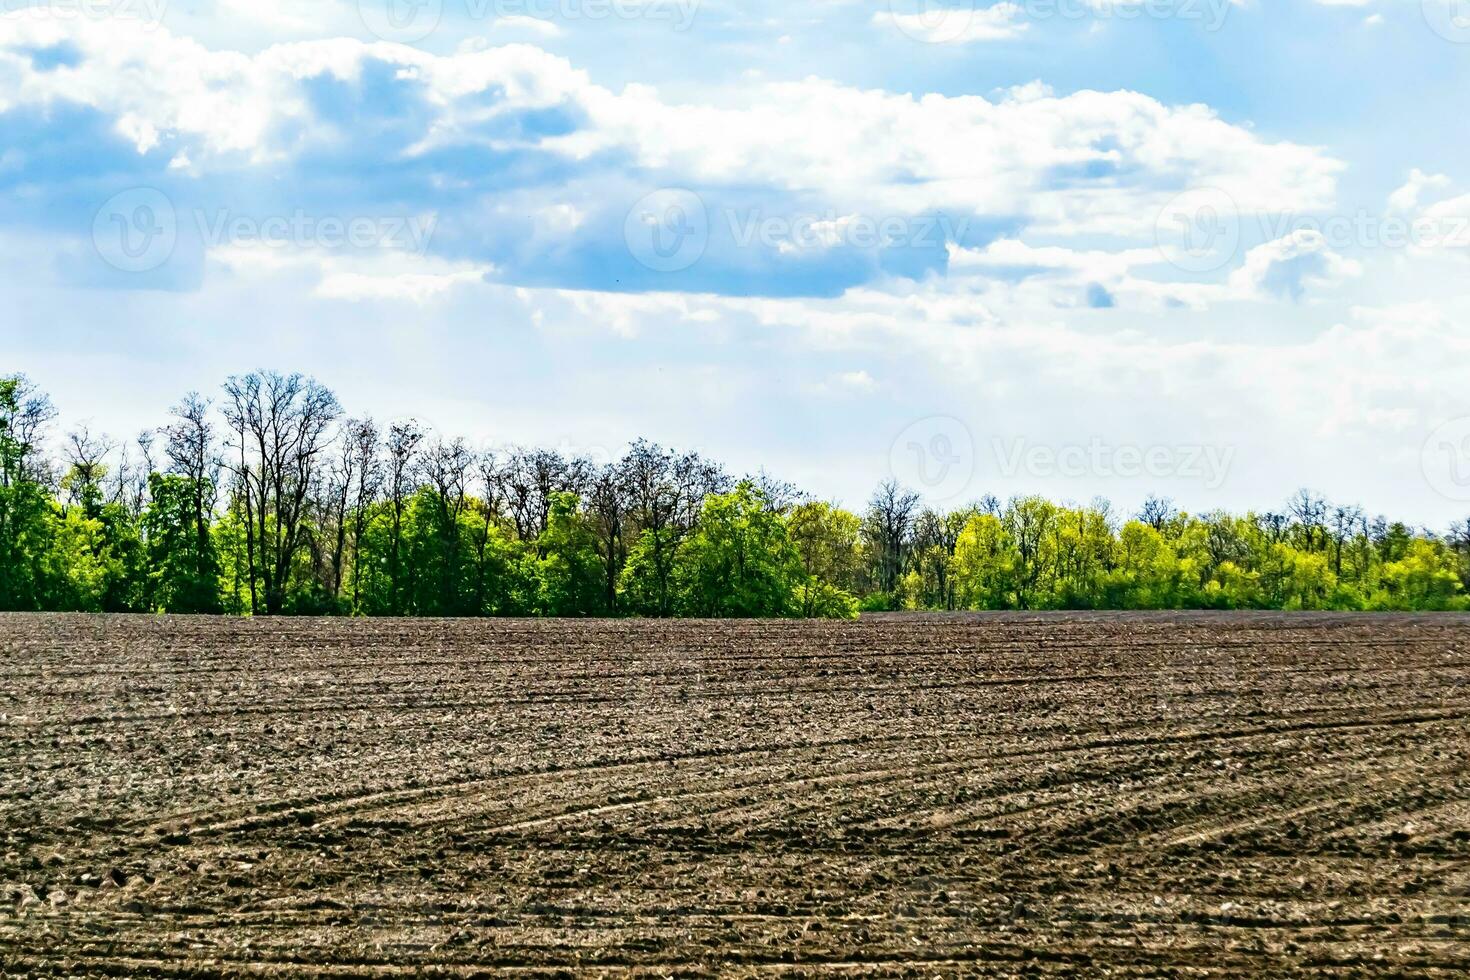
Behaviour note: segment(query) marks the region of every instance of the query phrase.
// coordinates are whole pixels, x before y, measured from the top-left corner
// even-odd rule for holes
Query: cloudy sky
[[[524,442],[608,455],[637,435],[710,453],[740,471],[764,467],[817,493],[858,505],[877,481],[893,474],[941,504],[1034,491],[1132,508],[1152,489],[1190,508],[1274,508],[1301,485],[1437,527],[1470,513],[1470,166],[1470,0],[1036,0],[1026,3],[806,0],[0,0],[0,369],[23,371],[52,393],[67,419],[124,435],[157,423],[179,395],[257,366],[304,371],[334,387],[350,412],[419,419],[482,444]]]

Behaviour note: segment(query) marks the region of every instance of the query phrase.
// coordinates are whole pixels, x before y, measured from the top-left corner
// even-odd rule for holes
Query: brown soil
[[[1470,962],[1470,617],[1166,615],[884,617],[841,623],[305,621],[0,616],[0,975],[161,976],[795,975],[1462,976]]]

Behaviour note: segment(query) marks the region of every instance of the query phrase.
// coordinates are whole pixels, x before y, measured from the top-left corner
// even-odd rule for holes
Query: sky
[[[895,478],[940,507],[1031,492],[1130,511],[1152,492],[1190,509],[1276,510],[1301,486],[1439,530],[1470,511],[1470,126],[1470,0],[742,0],[0,0],[0,372],[23,372],[54,398],[64,421],[125,437],[157,424],[186,391],[215,392],[227,376],[261,368],[308,373],[334,389],[350,414],[414,419],[478,445],[538,444],[608,460],[639,436],[713,455],[738,473],[764,469],[817,495],[858,507],[880,480]]]

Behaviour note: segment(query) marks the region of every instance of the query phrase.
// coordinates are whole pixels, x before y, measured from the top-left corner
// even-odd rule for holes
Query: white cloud
[[[906,14],[890,11],[874,13],[873,22],[878,25],[895,28],[909,37],[922,42],[942,44],[963,44],[1014,39],[1025,33],[1030,25],[1024,20],[1025,10],[1016,3],[1003,2],[987,7],[979,7],[972,3],[951,7],[930,7],[923,12]]]
[[[836,379],[839,385],[852,390],[862,392],[869,392],[875,390],[878,386],[876,380],[865,370],[858,370],[839,374]]]
[[[1247,253],[1243,266],[1231,275],[1231,285],[1244,294],[1265,297],[1270,296],[1300,300],[1310,287],[1330,286],[1361,274],[1361,266],[1356,262],[1342,257],[1330,248],[1321,232],[1303,229],[1256,247]]]
[[[1415,167],[1411,172],[1405,184],[1393,192],[1388,199],[1388,205],[1393,211],[1402,212],[1410,211],[1418,205],[1425,191],[1441,189],[1449,186],[1452,182],[1448,176],[1440,174],[1429,174]]]
[[[562,29],[556,24],[548,20],[532,16],[511,14],[498,17],[495,22],[495,27],[499,29],[524,31],[537,34],[544,37],[555,38],[562,35]]]
[[[563,108],[586,124],[567,135],[523,136],[519,141],[577,162],[616,151],[665,183],[750,185],[824,195],[844,213],[911,214],[940,210],[972,215],[1020,216],[1053,233],[1147,233],[1159,208],[1183,186],[1211,186],[1231,194],[1243,210],[1309,210],[1331,204],[1341,164],[1315,148],[1264,139],[1198,105],[1171,107],[1136,92],[1083,92],[1056,98],[1037,88],[997,103],[978,96],[906,95],[847,87],[818,79],[751,86],[742,108],[665,101],[651,88],[631,84],[619,93],[596,85],[567,61],[530,46],[515,45],[437,56],[404,46],[339,39],[273,46],[255,55],[207,49],[190,40],[120,24],[40,22],[0,17],[0,71],[14,83],[0,93],[0,106],[75,102],[106,112],[141,152],[158,144],[186,154],[201,172],[220,165],[284,160],[349,137],[332,119],[318,116],[303,83],[324,76],[355,85],[370,62],[385,64],[421,97],[417,139],[375,148],[400,160],[441,148],[513,139],[483,135],[487,123],[514,110]],[[81,63],[66,71],[38,72],[19,49],[65,38],[82,49]],[[360,111],[394,111],[368,103]],[[1090,172],[1094,179],[1056,176]]]

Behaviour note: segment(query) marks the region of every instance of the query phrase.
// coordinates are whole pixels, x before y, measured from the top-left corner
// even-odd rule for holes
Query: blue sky
[[[607,457],[638,435],[709,452],[739,470],[766,469],[855,506],[878,480],[895,475],[941,505],[1030,491],[1133,508],[1152,490],[1192,508],[1273,508],[1300,485],[1438,527],[1470,514],[1470,297],[1470,148],[1462,101],[1470,86],[1470,0],[1035,0],[997,3],[819,0],[223,0],[9,0],[0,13],[0,361],[52,391],[66,418],[125,436],[157,422],[180,395],[257,366],[308,371],[336,389],[349,410],[386,419],[412,415],[481,444],[536,442]]]

